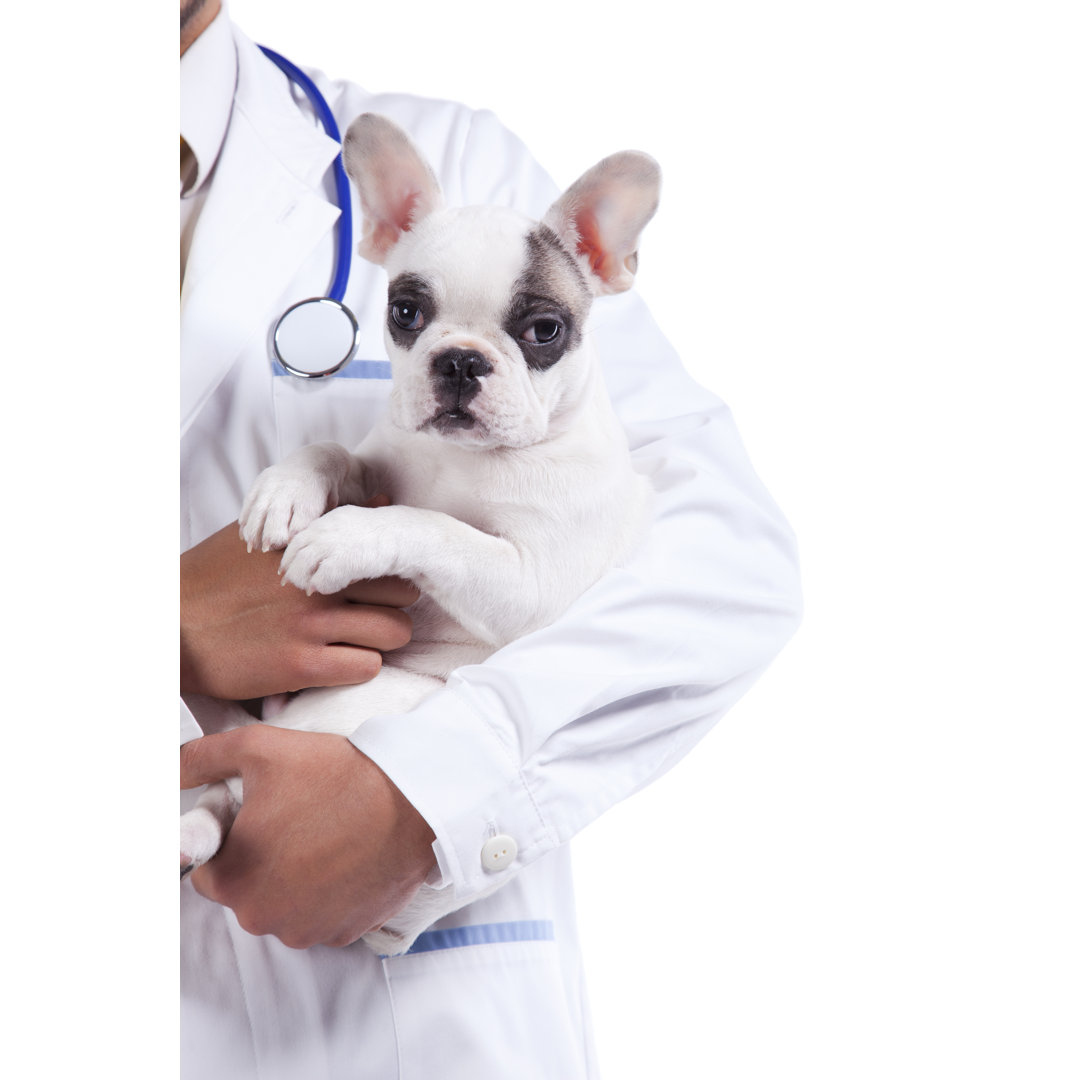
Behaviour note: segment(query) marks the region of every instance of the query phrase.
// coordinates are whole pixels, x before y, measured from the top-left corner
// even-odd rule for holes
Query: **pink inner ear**
[[[592,272],[603,280],[610,281],[613,271],[613,258],[602,243],[595,215],[581,211],[574,222],[578,237],[577,252],[586,258]]]
[[[410,230],[418,218],[423,216],[425,192],[413,186],[407,186],[395,194],[391,203],[389,199],[384,214],[371,214],[369,230],[365,239],[366,257],[377,256],[381,261],[398,242],[402,234]]]
[[[424,193],[415,187],[407,187],[401,193],[394,208],[393,221],[399,231],[408,231],[415,222],[417,215],[418,204],[420,203]]]
[[[401,230],[389,222],[380,222],[374,226],[369,242],[372,248],[382,254],[386,253],[396,244]]]

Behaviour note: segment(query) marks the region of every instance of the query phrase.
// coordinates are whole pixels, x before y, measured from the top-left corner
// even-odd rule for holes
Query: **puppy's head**
[[[594,295],[624,291],[633,283],[640,233],[657,208],[660,170],[648,156],[630,151],[607,158],[577,180],[538,223],[506,208],[445,208],[434,174],[403,132],[383,117],[366,113],[351,124],[343,144],[346,168],[358,188],[365,220],[359,254],[385,267],[390,277],[385,340],[393,364],[392,419],[407,431],[423,431],[475,448],[523,447],[542,441],[571,413],[585,386],[587,353],[582,347],[585,324]]]

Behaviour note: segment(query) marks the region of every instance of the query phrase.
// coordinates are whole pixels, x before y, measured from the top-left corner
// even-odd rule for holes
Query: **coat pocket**
[[[391,384],[389,361],[360,359],[352,362],[343,374],[323,379],[306,380],[289,375],[276,368],[273,383],[274,404],[278,437],[278,454],[283,457],[302,446],[321,441],[334,441],[351,450],[364,438],[387,406]]]
[[[500,1080],[511,1077],[515,1080],[583,1080],[585,1073],[584,1037],[572,1018],[550,922],[511,922],[433,931],[421,936],[409,954],[382,960],[392,1004],[399,1059],[399,1080]]]

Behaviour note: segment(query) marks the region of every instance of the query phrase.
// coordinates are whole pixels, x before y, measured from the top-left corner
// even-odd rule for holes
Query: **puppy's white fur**
[[[639,234],[656,209],[660,173],[650,157],[629,152],[604,160],[573,185],[539,224],[512,211],[487,207],[446,209],[431,171],[402,131],[370,113],[353,122],[345,141],[345,164],[358,187],[365,216],[361,255],[385,265],[391,283],[386,340],[394,371],[389,411],[353,454],[331,443],[308,447],[261,474],[245,502],[240,527],[250,547],[283,550],[284,580],[309,592],[335,593],[353,581],[393,574],[415,581],[423,596],[410,610],[415,630],[408,646],[386,655],[381,673],[366,685],[306,690],[280,707],[269,722],[290,728],[351,734],[369,716],[406,711],[440,686],[452,670],[484,659],[501,646],[550,622],[634,546],[649,515],[650,488],[635,471],[588,345],[584,324],[593,295],[627,289],[632,282]],[[182,821],[181,866],[189,869],[214,855],[240,802],[236,783],[212,786]],[[379,952],[401,953],[445,906],[445,898],[426,886],[392,924],[364,939]],[[251,721],[238,707],[222,722],[222,703],[215,703],[216,728]],[[392,505],[375,509],[362,505],[378,492],[389,495]]]

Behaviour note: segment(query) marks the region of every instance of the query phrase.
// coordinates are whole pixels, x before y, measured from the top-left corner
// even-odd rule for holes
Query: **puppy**
[[[482,661],[503,645],[554,620],[579,595],[632,550],[650,516],[651,489],[635,470],[590,349],[586,325],[593,297],[630,288],[636,267],[639,236],[658,206],[659,170],[653,159],[634,151],[613,155],[586,172],[537,222],[502,207],[445,208],[434,174],[404,133],[387,119],[368,113],[351,124],[344,142],[344,163],[358,189],[365,223],[359,254],[387,269],[389,284],[385,338],[394,376],[388,411],[354,453],[331,443],[307,447],[259,475],[243,507],[240,529],[250,549],[282,549],[283,580],[308,592],[335,593],[355,581],[393,574],[414,581],[423,595],[411,609],[414,636],[407,646],[386,655],[380,675],[363,685],[302,691],[273,713],[270,722],[290,728],[350,734],[370,715],[405,712],[442,685],[452,670]],[[181,866],[184,873],[215,854],[240,802],[239,781],[211,786],[182,822]],[[365,940],[380,953],[402,952],[446,904],[426,885],[399,918]],[[375,509],[362,505],[378,492],[389,495],[392,505]],[[250,721],[237,707],[226,725]]]

